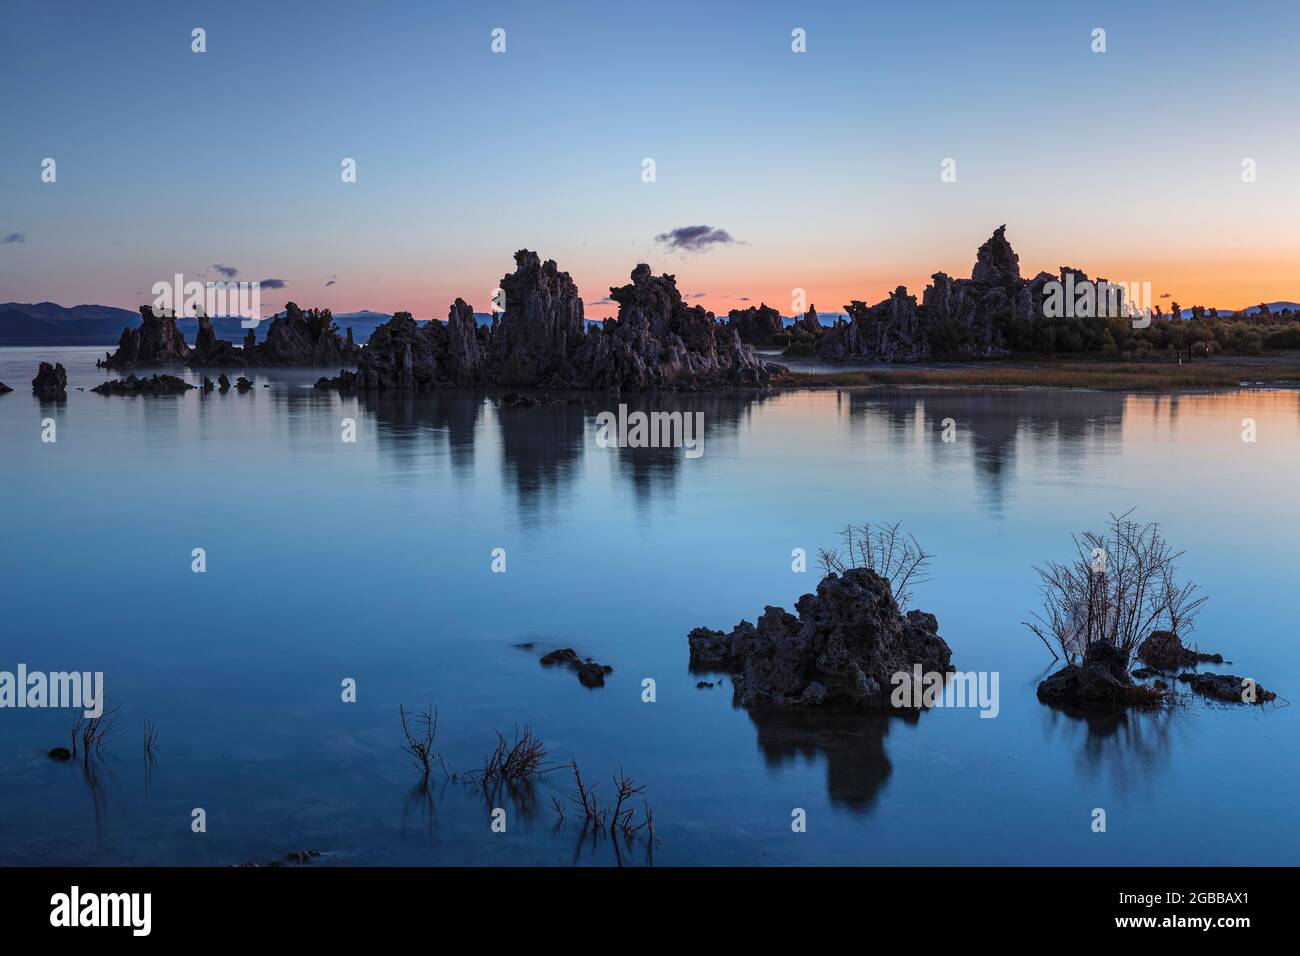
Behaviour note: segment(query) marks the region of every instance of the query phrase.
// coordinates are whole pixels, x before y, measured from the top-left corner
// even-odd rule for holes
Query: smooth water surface
[[[1033,563],[1069,556],[1071,532],[1100,527],[1110,510],[1162,522],[1188,573],[1210,596],[1195,639],[1287,698],[1300,683],[1295,576],[1300,503],[1291,486],[1300,451],[1300,396],[1290,390],[1171,396],[1064,391],[891,390],[624,398],[633,406],[705,412],[705,453],[598,448],[594,416],[619,400],[597,395],[538,409],[499,408],[486,394],[356,398],[311,389],[319,371],[258,371],[252,392],[160,398],[103,397],[83,390],[110,376],[92,366],[99,349],[0,349],[0,380],[16,390],[0,398],[0,670],[101,670],[121,718],[106,750],[92,763],[50,761],[73,716],[66,710],[0,710],[0,864],[229,864],[320,848],[322,864],[646,864],[646,846],[585,837],[572,812],[560,823],[550,797],[568,800],[572,775],[558,770],[531,793],[495,797],[437,773],[424,793],[402,750],[397,705],[439,707],[438,741],[453,769],[475,767],[500,731],[531,725],[558,764],[574,759],[607,797],[619,767],[645,785],[660,840],[653,864],[1296,864],[1297,713],[1288,706],[1226,708],[1188,695],[1171,711],[1089,723],[1041,706],[1033,691],[1053,659],[1022,624],[1038,603]],[[936,614],[958,670],[999,672],[1000,715],[934,709],[916,718],[754,714],[732,707],[730,686],[697,690],[685,636],[696,625],[727,628],[816,587],[815,549],[833,544],[846,522],[899,520],[937,557],[914,603]],[[571,672],[541,668],[540,654],[566,645],[615,667],[604,688],[585,689]],[[41,405],[28,386],[39,359],[63,361],[71,378],[67,403]],[[143,719],[160,729],[156,767],[142,759]],[[490,832],[493,806],[507,810],[507,833]],[[809,572],[791,572],[792,549],[808,550]],[[792,809],[807,810],[807,833],[791,833]],[[506,549],[507,573],[491,573],[492,549]],[[191,833],[192,809],[206,809],[207,833]],[[1091,832],[1092,809],[1107,810],[1107,833]],[[357,680],[357,703],[340,701],[344,678]],[[341,442],[342,419],[356,419],[357,442]],[[202,547],[208,572],[191,573],[191,550]],[[1242,442],[1242,419],[1255,419],[1258,441]],[[45,418],[57,423],[57,442],[40,441]],[[657,701],[642,702],[645,677],[656,680]],[[949,417],[957,440],[940,440]]]

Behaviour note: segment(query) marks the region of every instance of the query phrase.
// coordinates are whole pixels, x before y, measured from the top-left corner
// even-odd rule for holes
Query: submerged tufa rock
[[[890,699],[896,673],[911,674],[917,664],[926,674],[950,671],[951,649],[938,633],[935,616],[915,609],[902,615],[886,579],[868,569],[852,568],[839,575],[831,572],[820,583],[815,594],[804,594],[796,603],[797,617],[780,608],[768,606],[756,626],[742,620],[730,633],[700,627],[688,635],[693,670],[721,670],[733,674],[733,698],[743,706],[806,706],[893,710]]]
[[[155,375],[149,378],[138,378],[133,373],[126,378],[107,381],[91,389],[92,392],[107,395],[148,395],[153,396],[182,394],[195,387],[175,376],[167,375]],[[205,379],[205,388],[210,389],[210,381]]]

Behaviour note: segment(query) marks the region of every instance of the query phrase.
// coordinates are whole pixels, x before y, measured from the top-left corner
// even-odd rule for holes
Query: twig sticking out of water
[[[464,778],[478,781],[486,789],[497,783],[512,785],[530,782],[535,776],[553,771],[559,768],[545,766],[547,752],[543,742],[533,734],[529,726],[525,724],[522,736],[516,726],[513,742],[508,742],[500,732],[496,732],[497,742],[493,750],[486,754],[481,769],[466,774]]]
[[[435,759],[439,759],[433,748],[433,742],[436,735],[438,712],[430,703],[423,712],[415,715],[409,723],[403,706],[399,704],[399,714],[406,743],[402,749],[410,756],[417,769],[421,770],[423,778],[426,782]]]

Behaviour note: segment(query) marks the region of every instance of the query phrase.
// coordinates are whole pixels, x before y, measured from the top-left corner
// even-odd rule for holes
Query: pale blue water
[[[396,706],[436,702],[449,764],[473,767],[501,729],[528,722],[559,762],[574,758],[606,794],[619,766],[646,785],[660,838],[655,864],[1295,864],[1298,858],[1296,710],[1227,708],[1191,698],[1171,712],[1091,725],[1040,706],[1033,689],[1053,661],[1021,624],[1037,604],[1032,563],[1067,555],[1070,535],[1126,507],[1161,523],[1210,598],[1195,638],[1286,698],[1300,683],[1295,576],[1300,501],[1290,487],[1300,451],[1300,404],[1294,391],[1163,397],[1058,391],[800,392],[753,398],[687,395],[658,401],[706,414],[705,455],[597,448],[594,415],[613,401],[502,411],[480,394],[362,400],[311,390],[319,371],[259,373],[253,392],[136,399],[77,392],[108,377],[92,367],[99,349],[0,349],[0,379],[16,390],[0,398],[0,669],[101,670],[122,719],[90,785],[80,762],[56,764],[44,752],[65,741],[69,712],[0,709],[0,864],[229,864],[316,847],[327,864],[615,864],[609,839],[582,842],[573,812],[560,828],[549,801],[572,790],[566,772],[547,777],[530,807],[505,798],[507,833],[494,835],[481,793],[438,776],[426,802],[401,750]],[[730,687],[700,691],[688,670],[686,634],[694,626],[726,627],[815,588],[818,573],[792,574],[790,550],[831,544],[846,521],[901,520],[935,556],[932,581],[917,588],[916,605],[936,613],[958,669],[1000,671],[1000,716],[936,709],[916,719],[755,716],[730,706]],[[586,690],[571,673],[540,668],[537,657],[565,645],[615,666],[604,689]],[[68,365],[73,390],[63,406],[40,406],[28,386],[40,358]],[[147,779],[140,747],[145,717],[160,729],[159,765]],[[340,702],[340,681],[357,679],[359,702]],[[1092,808],[1107,809],[1108,833],[1090,832]],[[490,573],[490,551],[506,548],[508,572]],[[207,549],[208,573],[190,573],[194,547]],[[342,418],[357,420],[358,442],[340,442]],[[1240,441],[1242,418],[1256,418],[1259,441]],[[190,832],[194,807],[207,810],[208,833]],[[43,417],[57,421],[57,443],[39,441]],[[807,833],[790,832],[794,807],[808,811]],[[642,678],[657,680],[657,702],[641,702]],[[641,845],[621,848],[623,863],[645,863]],[[942,419],[957,421],[956,442],[939,441]]]

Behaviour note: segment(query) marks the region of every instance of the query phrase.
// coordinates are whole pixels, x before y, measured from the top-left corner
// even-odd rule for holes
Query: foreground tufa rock
[[[1148,684],[1137,684],[1129,675],[1127,658],[1112,644],[1099,641],[1089,647],[1082,664],[1069,664],[1049,676],[1038,685],[1037,696],[1040,701],[1069,710],[1089,711],[1112,710],[1133,706],[1155,706],[1167,698],[1168,688],[1161,680]]]
[[[721,670],[733,674],[733,699],[745,707],[778,706],[835,707],[876,710],[890,709],[895,674],[912,674],[918,664],[925,674],[950,671],[951,649],[938,633],[935,616],[915,609],[902,615],[887,580],[872,571],[855,567],[840,575],[830,573],[819,583],[816,594],[805,594],[796,603],[797,617],[778,607],[767,607],[756,626],[742,620],[730,633],[699,627],[689,633],[691,665],[694,670]]]
[[[539,660],[544,667],[563,665],[576,672],[579,680],[584,686],[591,687],[604,686],[605,676],[613,672],[612,666],[601,664],[590,658],[583,659],[572,648],[562,648],[549,652]]]
[[[46,362],[41,362],[36,375],[32,381],[33,394],[46,401],[61,401],[66,399],[67,374],[65,368],[59,363],[52,365]]]
[[[191,352],[177,326],[174,312],[167,310],[155,310],[150,306],[143,306],[139,309],[142,320],[138,329],[124,328],[116,351],[96,364],[100,367],[109,369],[179,365],[189,364]]]
[[[0,382],[0,395],[8,393],[13,390],[2,382]]]

